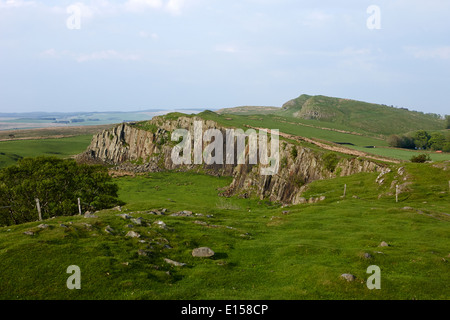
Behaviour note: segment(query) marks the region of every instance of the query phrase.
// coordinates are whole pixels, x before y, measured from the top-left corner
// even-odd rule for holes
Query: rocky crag
[[[237,195],[243,197],[248,197],[254,195],[264,199],[285,204],[295,204],[305,202],[302,193],[310,182],[320,179],[328,179],[338,175],[345,176],[361,172],[381,172],[385,166],[377,162],[355,157],[342,157],[335,153],[323,152],[313,150],[294,141],[280,138],[279,151],[279,169],[275,175],[260,175],[261,165],[249,164],[249,146],[246,144],[245,155],[246,159],[245,164],[228,164],[225,158],[226,140],[223,138],[224,164],[175,164],[172,160],[172,150],[179,142],[171,141],[172,132],[176,129],[187,129],[191,135],[191,151],[196,143],[200,143],[202,151],[211,142],[195,141],[194,126],[194,121],[201,121],[203,132],[209,129],[219,129],[225,138],[226,129],[213,121],[202,119],[198,117],[183,116],[172,119],[161,116],[144,123],[130,124],[121,124],[112,129],[104,131],[94,136],[90,145],[85,152],[77,156],[78,162],[101,163],[109,165],[115,170],[119,170],[139,172],[153,172],[167,170],[177,170],[184,171],[193,170],[213,175],[232,176],[234,180],[223,193],[224,196]],[[233,163],[237,163],[235,151]]]

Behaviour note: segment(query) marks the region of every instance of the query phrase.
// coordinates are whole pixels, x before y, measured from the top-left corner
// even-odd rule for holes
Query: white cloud
[[[151,8],[152,9],[158,9],[163,7],[163,3],[162,0],[127,0],[127,1],[124,5],[125,9],[132,12],[138,12],[147,9]]]
[[[170,13],[174,15],[180,15],[185,6],[186,6],[187,2],[186,0],[131,0],[127,0],[124,6],[125,10],[132,12],[139,12],[143,11],[147,9],[158,9],[163,10]]]
[[[17,8],[34,6],[37,4],[33,1],[15,0],[8,0],[4,1],[0,0],[0,9],[3,8]]]
[[[333,16],[322,11],[315,10],[315,11],[308,12],[302,19],[301,22],[304,25],[310,27],[320,27],[325,25],[331,21],[332,21],[333,17]]]
[[[450,46],[442,46],[440,47],[427,48],[423,47],[405,47],[405,49],[409,54],[418,59],[433,59],[446,60],[450,60]]]
[[[46,50],[40,53],[42,54],[39,54],[43,57],[46,57],[55,58],[59,57],[59,55],[55,49],[53,48]]]
[[[67,9],[71,7],[77,7],[79,12],[81,16],[82,21],[91,20],[98,17],[103,17],[108,16],[115,15],[120,12],[120,7],[116,4],[112,3],[107,0],[92,0],[90,1],[81,1],[69,3],[67,5],[63,5],[59,4],[54,6],[48,6],[42,3],[39,4],[53,14],[70,16]]]
[[[181,12],[186,3],[186,1],[184,0],[169,0],[166,6],[166,10],[167,10],[171,13],[177,15],[181,14]]]
[[[115,50],[108,50],[98,51],[86,54],[75,53],[66,50],[62,51],[58,51],[53,48],[40,52],[40,56],[44,58],[58,59],[63,58],[68,58],[76,61],[82,63],[82,62],[108,60],[133,61],[140,60],[140,55],[133,53],[125,53],[119,52]]]
[[[135,61],[140,59],[139,55],[135,54],[127,54],[118,52],[114,50],[105,50],[103,51],[95,52],[87,54],[81,54],[76,57],[76,61],[81,62],[91,61],[98,60],[110,60]]]
[[[150,38],[154,40],[155,40],[159,39],[159,35],[156,33],[150,33],[143,31],[141,31],[138,33],[139,37],[144,38]]]
[[[75,6],[79,7],[83,18],[87,19],[91,19],[98,16],[116,15],[125,12],[137,13],[144,12],[147,10],[157,10],[175,15],[180,15],[187,6],[198,2],[198,0],[129,0],[118,2],[107,0],[89,0],[75,1],[70,3],[51,5],[47,4],[43,0],[39,1],[29,0],[31,1],[21,0],[0,0],[0,9],[7,8],[13,8],[34,7],[39,6],[50,10],[50,12],[57,14],[67,14],[66,9],[70,6]]]

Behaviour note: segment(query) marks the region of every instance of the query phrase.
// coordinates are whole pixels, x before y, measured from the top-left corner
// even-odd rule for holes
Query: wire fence
[[[90,210],[96,210],[96,207],[88,203],[82,202],[80,198],[77,198],[78,211],[79,215],[82,215],[82,211],[83,207],[86,208],[88,208]],[[35,199],[36,203],[36,208],[38,212],[38,220],[41,221],[43,220],[42,216],[40,203],[39,198],[37,198]],[[11,208],[14,206],[0,206],[0,209],[6,209]]]

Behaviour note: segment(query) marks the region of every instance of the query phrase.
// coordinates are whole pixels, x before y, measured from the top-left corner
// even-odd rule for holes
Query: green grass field
[[[214,177],[192,172],[164,172],[114,178],[119,186],[119,196],[126,204],[121,211],[105,210],[95,213],[97,217],[65,216],[21,225],[0,227],[0,299],[149,299],[153,300],[254,299],[284,300],[301,299],[375,299],[379,300],[450,299],[450,252],[448,246],[450,242],[450,171],[435,167],[436,163],[418,164],[404,163],[406,174],[400,177],[394,165],[382,185],[375,183],[378,173],[366,173],[312,182],[303,196],[307,198],[325,196],[326,200],[318,203],[285,207],[259,199],[226,198],[218,196],[219,192],[231,182],[231,177]],[[406,160],[418,152],[387,148],[386,142],[371,135],[354,135],[307,126],[318,122],[283,117],[222,115],[206,112],[201,115],[222,125],[242,128],[246,125],[278,129],[282,132],[329,141],[354,144],[346,146],[380,155]],[[91,140],[91,134],[58,139],[24,140],[0,142],[0,168],[12,164],[21,157],[44,155],[69,157],[85,150]],[[367,269],[371,264],[381,268],[381,290],[369,290],[366,285]],[[81,290],[69,290],[66,285],[69,275],[66,271],[72,264],[81,268]],[[391,186],[405,178],[411,183],[396,203]],[[191,253],[193,248],[208,246],[216,252],[213,258],[194,258]],[[197,215],[190,217],[170,216],[180,210],[188,210]],[[117,216],[125,212],[133,218],[142,217],[143,224]],[[348,282],[339,277],[344,273],[356,275],[356,281]],[[432,160],[449,160],[449,154],[432,154]],[[166,262],[166,258],[185,263],[183,267],[172,266]],[[125,236],[131,230],[141,234],[140,239]],[[153,215],[150,211],[167,209],[166,215]],[[347,196],[342,198],[343,185],[347,185]],[[156,221],[163,221],[168,228],[160,228]],[[390,247],[378,247],[383,240],[389,243]],[[25,235],[24,231],[33,231],[35,235]],[[342,124],[333,129],[346,130]],[[38,228],[41,223],[47,224],[48,228]],[[104,231],[109,225],[113,233]],[[375,144],[375,149],[363,148]]]
[[[14,164],[18,160],[25,157],[32,157],[44,155],[60,157],[64,158],[69,157],[84,151],[92,140],[92,135],[81,135],[79,136],[56,139],[21,140],[9,141],[0,141],[0,168]]]
[[[448,184],[450,172],[426,165],[406,165],[407,173],[414,182],[409,192],[402,194],[398,204],[393,196],[385,194],[396,172],[389,174],[386,185],[380,186],[374,181],[378,174],[364,174],[313,182],[304,196],[326,195],[326,200],[317,204],[300,205],[283,208],[258,199],[221,198],[217,194],[219,189],[229,184],[230,179],[181,172],[152,173],[144,176],[115,178],[120,187],[120,197],[127,203],[122,212],[107,210],[97,213],[98,218],[64,217],[43,221],[51,227],[44,229],[37,228],[39,222],[0,228],[0,267],[1,299],[292,299],[446,299],[450,297],[449,235],[450,212]],[[370,290],[366,287],[367,267],[375,264],[381,268],[381,290]],[[66,267],[77,264],[81,270],[81,290],[68,290]],[[190,251],[201,246],[208,246],[217,253],[211,258],[193,258]],[[116,215],[124,212],[135,218],[142,217],[145,225],[129,227],[133,222]],[[190,210],[199,215],[192,217],[177,217],[168,215],[179,210]],[[339,277],[343,272],[356,275],[356,282],[347,282]],[[160,216],[145,213],[149,210],[167,208],[167,215]],[[183,267],[175,267],[164,262],[164,257],[187,264]],[[139,239],[125,237],[130,229],[142,235]],[[161,229],[154,222],[160,220],[167,224],[167,229]],[[341,198],[343,184],[347,184],[347,198]],[[116,231],[108,235],[104,230],[109,225]],[[36,231],[34,237],[22,233],[27,230]],[[379,247],[381,240],[389,243],[390,247]],[[138,255],[138,249],[146,251],[148,256]],[[369,253],[372,257],[366,260],[363,253]]]

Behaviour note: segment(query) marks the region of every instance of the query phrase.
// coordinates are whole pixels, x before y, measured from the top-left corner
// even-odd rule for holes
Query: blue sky
[[[273,0],[119,0],[52,1],[0,0],[0,112],[55,111],[132,111],[148,109],[200,108],[213,109],[246,105],[280,106],[285,102],[302,94],[319,94],[397,106],[427,112],[450,114],[450,0],[355,0],[331,1]],[[380,29],[368,28],[368,21],[379,22]],[[380,10],[378,14],[367,9],[373,4]],[[79,29],[73,29],[76,24],[75,16],[79,18]],[[76,6],[78,13],[67,9],[71,6]]]

